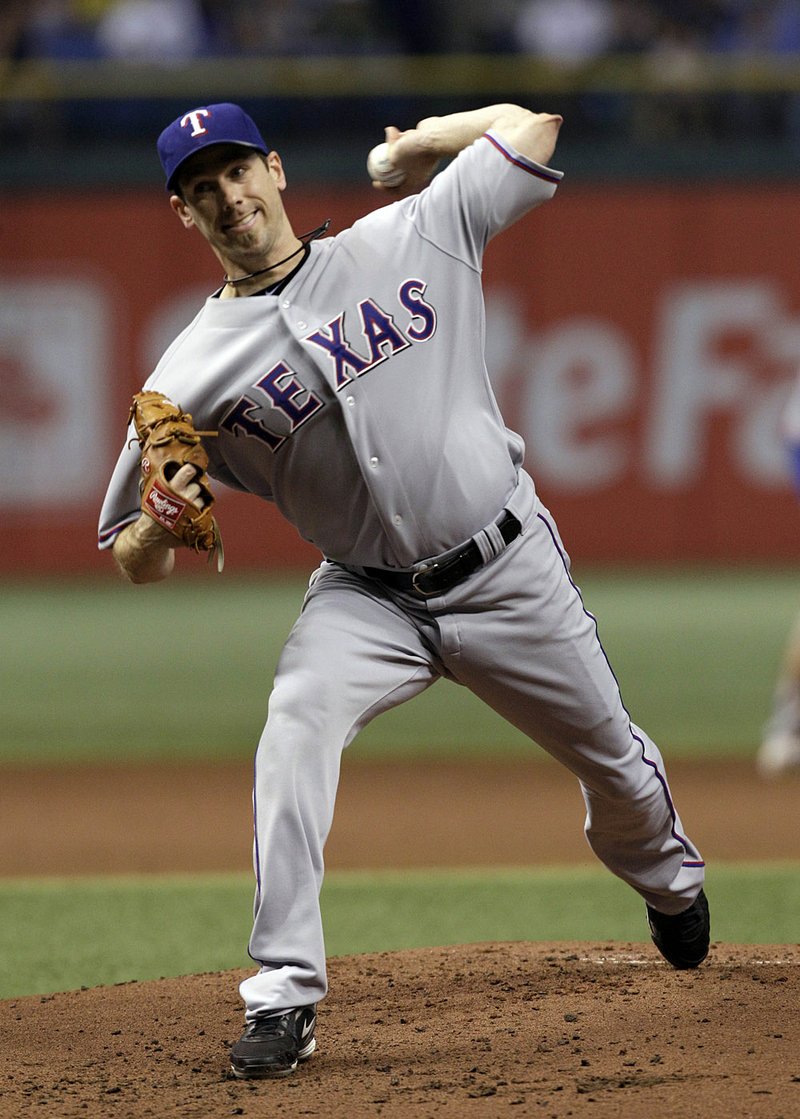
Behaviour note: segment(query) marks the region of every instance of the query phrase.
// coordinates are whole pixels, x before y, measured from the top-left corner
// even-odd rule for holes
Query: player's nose
[[[233,211],[242,201],[242,191],[238,184],[227,181],[222,181],[219,188],[221,201],[226,210]]]

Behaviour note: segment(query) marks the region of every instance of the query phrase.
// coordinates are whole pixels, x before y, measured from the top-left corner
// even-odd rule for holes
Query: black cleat
[[[230,1057],[231,1069],[235,1077],[243,1079],[272,1077],[290,1075],[297,1067],[298,1062],[308,1059],[316,1048],[315,1033],[316,1013],[314,1004],[303,1007],[261,1014],[248,1024],[243,1035],[232,1047]]]
[[[690,969],[698,967],[707,956],[710,942],[710,920],[708,903],[702,888],[695,900],[684,912],[674,915],[665,915],[647,905],[647,916],[653,942],[665,959],[677,969]]]

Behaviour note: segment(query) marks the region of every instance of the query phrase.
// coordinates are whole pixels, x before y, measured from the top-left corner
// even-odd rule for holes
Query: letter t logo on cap
[[[180,123],[182,128],[185,128],[190,122],[193,128],[191,135],[193,137],[206,134],[207,130],[201,122],[201,117],[207,117],[211,115],[207,108],[201,108],[188,113],[182,118]]]

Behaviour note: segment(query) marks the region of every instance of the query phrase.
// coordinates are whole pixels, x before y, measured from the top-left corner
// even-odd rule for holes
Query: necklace
[[[325,234],[330,225],[332,219],[327,219],[319,227],[298,237],[301,242],[299,247],[281,260],[261,269],[240,277],[230,278],[225,274],[224,278],[225,284],[234,286],[271,271],[285,263],[304,250],[309,242]]]

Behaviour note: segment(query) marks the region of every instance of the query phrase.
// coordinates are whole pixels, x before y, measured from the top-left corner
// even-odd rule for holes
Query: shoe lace
[[[251,1024],[247,1034],[251,1037],[274,1038],[286,1036],[288,1025],[288,1018],[285,1014],[259,1016]]]

